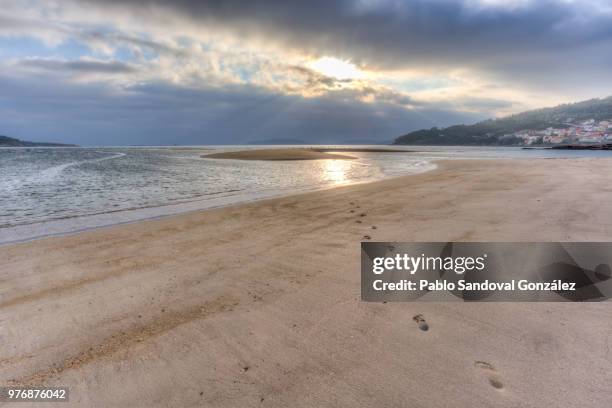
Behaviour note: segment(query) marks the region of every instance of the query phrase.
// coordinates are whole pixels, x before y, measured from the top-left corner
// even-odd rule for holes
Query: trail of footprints
[[[496,389],[500,390],[504,388],[504,385],[498,372],[493,365],[487,362],[483,361],[476,361],[474,364],[475,367],[481,370],[485,375],[490,385]],[[429,324],[425,319],[422,314],[418,314],[413,317],[413,321],[415,321],[418,327],[422,331],[429,331]]]
[[[484,361],[476,361],[474,364],[475,367],[483,371],[490,385],[496,389],[500,390],[504,388],[504,385],[497,371],[493,365]],[[412,317],[417,325],[418,329],[425,332],[429,330],[430,326],[422,314],[418,314]],[[355,208],[350,210],[350,213],[355,213],[360,207],[354,201],[349,204]],[[370,240],[372,236],[368,235],[364,235],[363,240]],[[366,217],[368,214],[363,212],[358,215],[361,218]],[[360,219],[354,221],[360,225],[364,222]],[[376,230],[378,226],[372,225],[370,229]],[[391,247],[390,249],[392,252],[395,248]]]
[[[349,210],[350,213],[356,213],[356,209],[360,209],[361,207],[354,202],[350,202],[349,204],[355,208]],[[370,240],[373,238],[369,235],[363,235],[362,239],[365,240]],[[367,213],[363,212],[357,215],[361,218],[362,218],[367,216]],[[360,219],[356,219],[358,220],[355,220],[355,223],[361,224],[364,222]],[[370,227],[372,230],[376,230],[377,226],[374,225]]]

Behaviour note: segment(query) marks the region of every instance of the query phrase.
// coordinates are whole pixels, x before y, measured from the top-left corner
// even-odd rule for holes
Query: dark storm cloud
[[[333,92],[320,97],[312,98],[275,93],[265,89],[247,85],[212,87],[197,89],[174,86],[166,83],[151,83],[119,89],[110,89],[103,84],[88,83],[74,84],[29,78],[21,79],[0,76],[0,113],[3,134],[34,140],[53,140],[86,145],[167,144],[232,144],[264,139],[289,137],[313,143],[332,143],[361,139],[389,141],[398,135],[417,128],[473,121],[483,116],[430,108],[411,112],[392,103],[367,104]]]
[[[298,1],[270,0],[220,0],[198,1],[181,0],[170,2],[158,0],[93,0],[109,7],[133,7],[145,16],[149,10],[167,9],[179,13],[186,18],[205,24],[232,28],[239,32],[262,37],[318,54],[330,54],[347,58],[376,67],[399,67],[443,64],[493,67],[505,61],[520,59],[528,63],[533,57],[538,62],[545,56],[556,61],[576,49],[612,41],[612,12],[598,8],[596,2],[571,2],[547,0],[523,2],[513,7],[509,6],[480,5],[477,1],[439,0],[379,1],[318,0]]]

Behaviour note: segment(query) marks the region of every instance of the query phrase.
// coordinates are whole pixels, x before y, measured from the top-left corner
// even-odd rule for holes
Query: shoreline
[[[346,184],[323,186],[286,191],[264,192],[256,192],[237,200],[223,200],[227,197],[207,200],[194,199],[190,201],[145,207],[120,210],[48,220],[32,223],[0,228],[0,247],[51,238],[67,236],[120,226],[163,219],[200,212],[226,208],[282,198],[295,196],[357,185],[375,183],[388,180],[413,176],[437,170],[447,162],[462,161],[516,160],[521,161],[534,160],[526,158],[467,158],[453,159],[443,158],[426,162],[430,167],[408,173],[363,180],[353,181]],[[591,158],[546,157],[535,160],[591,160]],[[77,227],[65,226],[69,221],[84,220],[85,226]],[[159,214],[143,215],[143,213],[172,208]],[[5,238],[15,232],[21,238],[13,239]],[[45,233],[39,232],[49,226],[54,232]],[[37,232],[28,233],[29,227],[34,227]],[[211,205],[202,205],[211,201]],[[96,223],[95,219],[103,219]]]
[[[4,347],[0,348],[0,384],[70,386],[70,406],[262,406],[443,406],[451,400],[457,408],[536,406],[606,406],[612,393],[607,377],[612,330],[607,323],[611,303],[372,303],[360,301],[360,241],[393,241],[608,241],[612,215],[599,209],[612,198],[612,189],[605,186],[612,168],[611,159],[528,160],[447,160],[429,172],[175,216],[0,247],[0,321],[11,329],[2,333]],[[413,317],[421,316],[428,322],[428,331],[420,330]],[[445,384],[431,394],[431,384]]]
[[[428,162],[428,167],[404,174],[387,176],[380,178],[353,181],[346,184],[322,186],[309,188],[295,189],[288,191],[265,191],[255,192],[237,200],[222,200],[226,197],[221,197],[214,199],[202,200],[196,199],[184,202],[121,210],[49,220],[0,228],[0,247],[8,245],[30,242],[42,239],[67,236],[92,231],[143,222],[151,221],[203,211],[207,211],[275,199],[294,196],[356,185],[374,183],[386,180],[404,177],[409,177],[427,172],[436,171],[438,164],[447,160],[443,159]],[[64,225],[70,221],[83,220],[88,225],[74,229]],[[27,230],[33,227],[38,231],[49,226],[56,232],[44,233],[38,232],[28,234]],[[144,216],[140,214],[170,208],[174,209],[163,213]],[[11,240],[4,237],[12,233],[26,237]],[[123,221],[110,219],[120,216],[129,218]],[[97,226],[95,219],[108,219]],[[209,205],[203,205],[203,204],[213,202]]]
[[[222,159],[245,160],[280,161],[319,160],[351,160],[358,159],[358,157],[342,154],[345,153],[389,153],[393,154],[402,153],[414,153],[417,151],[409,150],[386,148],[379,148],[339,147],[335,148],[329,147],[285,147],[283,148],[262,148],[242,150],[235,150],[201,155],[200,157],[206,159]]]
[[[332,153],[325,151],[306,147],[304,148],[284,148],[262,149],[239,150],[226,152],[212,153],[199,156],[205,159],[222,159],[245,160],[280,161],[322,160],[353,160],[357,157],[341,154]]]

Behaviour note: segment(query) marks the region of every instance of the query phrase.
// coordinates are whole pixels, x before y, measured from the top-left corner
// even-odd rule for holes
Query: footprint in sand
[[[475,367],[479,368],[485,372],[490,385],[497,389],[503,389],[504,387],[503,383],[501,380],[497,371],[492,364],[484,361],[477,361],[474,363]]]
[[[418,314],[414,316],[413,319],[417,324],[419,329],[423,331],[427,331],[429,330],[429,326],[422,314]]]

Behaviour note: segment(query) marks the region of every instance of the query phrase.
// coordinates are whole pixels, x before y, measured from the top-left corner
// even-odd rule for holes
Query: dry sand
[[[253,160],[286,161],[297,160],[343,159],[354,159],[355,157],[345,155],[329,153],[308,148],[287,148],[285,149],[255,149],[249,150],[214,153],[206,155],[202,155],[203,158],[224,159]]]
[[[439,169],[429,173],[115,227],[68,236],[0,247],[0,384],[38,384],[70,386],[70,405],[92,406],[331,407],[609,407],[612,400],[612,304],[510,303],[434,303],[370,304],[359,302],[359,243],[366,234],[379,241],[570,241],[609,241],[612,229],[612,159],[558,160],[456,161],[442,163]],[[422,331],[423,318],[430,328]]]

